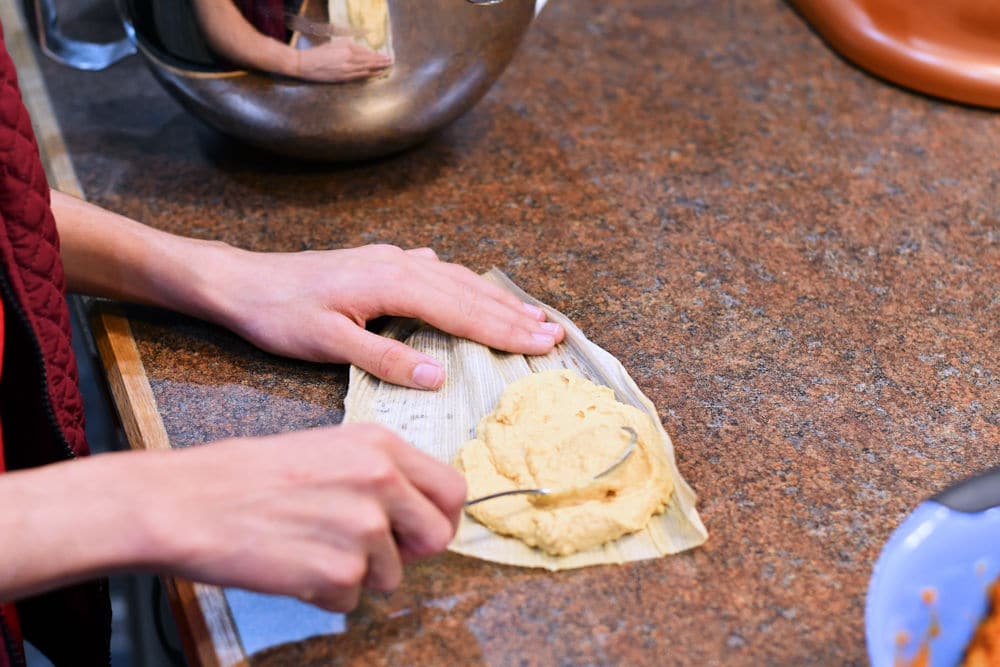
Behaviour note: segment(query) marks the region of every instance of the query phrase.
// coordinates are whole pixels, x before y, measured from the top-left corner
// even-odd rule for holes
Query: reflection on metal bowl
[[[478,5],[462,0],[387,0],[394,63],[382,76],[355,82],[320,84],[215,64],[165,45],[179,41],[165,38],[156,3],[168,3],[173,18],[181,5],[194,17],[188,2],[173,0],[120,0],[119,6],[128,31],[143,58],[164,87],[193,114],[225,134],[279,154],[315,160],[342,161],[368,159],[393,153],[414,145],[462,114],[480,99],[508,65],[534,14],[535,0],[505,0],[497,4]],[[320,23],[326,22],[326,2],[304,0],[298,14]],[[295,33],[292,40],[309,38]]]

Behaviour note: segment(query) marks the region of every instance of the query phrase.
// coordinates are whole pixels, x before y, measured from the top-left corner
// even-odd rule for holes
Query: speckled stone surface
[[[290,250],[384,242],[433,248],[480,271],[496,265],[532,294],[570,315],[592,339],[618,357],[657,406],[676,444],[679,467],[698,492],[710,539],[703,548],[667,559],[553,574],[508,568],[447,555],[412,569],[398,594],[367,597],[343,634],[276,648],[253,660],[258,665],[467,665],[864,664],[863,606],[867,580],[881,544],[910,508],[951,481],[1000,462],[1000,116],[918,97],[865,75],[834,56],[789,7],[779,1],[551,0],[497,86],[470,113],[416,151],[354,167],[304,166],[254,154],[204,128],[165,96],[137,59],[94,75],[45,65],[76,167],[91,200],[169,230],[261,249]],[[345,370],[267,357],[222,331],[158,312],[137,309],[132,324],[170,436],[178,447],[234,434],[257,434],[339,420],[345,388]]]

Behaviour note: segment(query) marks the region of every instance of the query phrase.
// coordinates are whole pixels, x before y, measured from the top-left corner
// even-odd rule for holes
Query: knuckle
[[[378,453],[373,453],[365,471],[365,480],[368,485],[376,489],[384,489],[399,484],[403,475],[395,463],[387,454],[380,452]]]
[[[367,567],[367,560],[359,554],[353,554],[330,561],[323,573],[323,580],[325,592],[332,593],[359,586],[366,575]]]
[[[380,591],[389,592],[396,590],[402,583],[403,579],[403,574],[401,569],[394,569],[393,571],[386,575],[381,583]]]
[[[377,576],[369,573],[369,577],[365,584],[365,588],[387,593],[392,591],[399,587],[403,579],[402,569],[393,567],[384,572],[380,572]]]
[[[446,505],[446,510],[457,514],[462,508],[467,497],[467,484],[464,477],[455,470],[453,477],[454,481],[441,489],[441,493],[443,501]]]
[[[454,535],[454,530],[449,522],[443,520],[435,522],[428,529],[425,538],[426,555],[432,555],[444,551],[448,546]]]
[[[369,248],[378,256],[384,258],[394,259],[403,254],[403,250],[399,247],[391,244],[380,243],[370,245]]]
[[[401,440],[390,428],[376,423],[366,422],[368,423],[354,423],[342,425],[334,428],[347,429],[345,440],[348,440],[359,447],[358,452],[365,458],[365,468],[376,467],[380,465],[390,465],[395,466],[395,460],[391,452],[394,443]]]
[[[403,349],[393,344],[385,344],[375,353],[374,368],[376,375],[383,377],[389,376],[402,363],[404,356]]]
[[[362,423],[348,423],[333,427],[341,429],[347,433],[352,439],[367,442],[373,442],[380,439],[380,435],[386,428],[371,422],[364,422]]]
[[[360,587],[355,587],[343,594],[339,601],[339,610],[346,613],[354,610],[358,605],[360,601]]]
[[[357,607],[360,600],[360,592],[359,588],[339,590],[329,595],[323,596],[318,596],[312,600],[307,601],[328,611],[340,613],[347,613],[352,611]]]
[[[529,333],[516,322],[512,321],[505,321],[501,328],[503,338],[503,342],[508,345],[523,344],[529,343],[532,339]]]
[[[390,428],[377,423],[368,422],[349,424],[350,427],[357,430],[357,437],[364,440],[374,447],[385,444],[389,441],[398,437]]]
[[[385,514],[379,511],[369,511],[360,514],[355,520],[355,529],[362,540],[367,543],[375,541],[389,534],[390,530],[390,523]]]

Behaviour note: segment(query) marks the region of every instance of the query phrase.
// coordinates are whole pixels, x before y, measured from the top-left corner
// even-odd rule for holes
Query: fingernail
[[[548,334],[542,333],[533,333],[532,336],[535,340],[546,345],[547,347],[551,347],[555,345],[555,340],[553,336]]]
[[[540,319],[545,315],[541,308],[528,303],[523,303],[523,308],[528,314],[537,319]]]
[[[560,324],[552,322],[541,322],[539,325],[540,329],[545,333],[552,335],[554,337],[561,332],[562,328]]]
[[[414,384],[422,388],[429,389],[435,389],[443,383],[444,377],[444,369],[440,365],[433,363],[422,362],[415,367],[411,377]]]

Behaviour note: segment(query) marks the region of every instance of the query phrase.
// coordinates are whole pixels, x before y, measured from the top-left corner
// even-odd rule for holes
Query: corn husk
[[[391,23],[388,12],[388,0],[329,0],[328,10],[330,23],[335,26],[346,28],[353,32],[352,36],[355,42],[385,55],[393,57]],[[366,25],[366,21],[358,21],[359,15],[365,15],[373,11],[380,15],[384,12],[384,21],[380,19],[376,25]],[[375,39],[370,38],[373,33],[379,36]]]
[[[492,409],[509,382],[531,373],[549,369],[567,368],[596,383],[612,388],[618,400],[648,413],[660,434],[675,484],[671,502],[664,513],[653,517],[646,528],[600,547],[561,557],[551,556],[516,539],[497,535],[464,513],[457,534],[449,549],[457,553],[508,565],[559,570],[599,564],[618,563],[660,557],[693,548],[705,542],[708,536],[695,507],[696,495],[677,470],[672,442],[660,421],[656,409],[614,357],[591,341],[564,315],[524,293],[500,271],[494,268],[484,276],[514,293],[524,301],[542,307],[550,321],[558,322],[566,329],[566,340],[545,356],[527,356],[497,352],[478,343],[448,335],[414,320],[394,319],[382,333],[404,342],[444,363],[448,379],[438,392],[419,391],[385,383],[357,367],[351,367],[348,393],[345,402],[345,422],[376,422],[389,427],[428,455],[451,464],[463,444],[474,435],[477,422]]]

